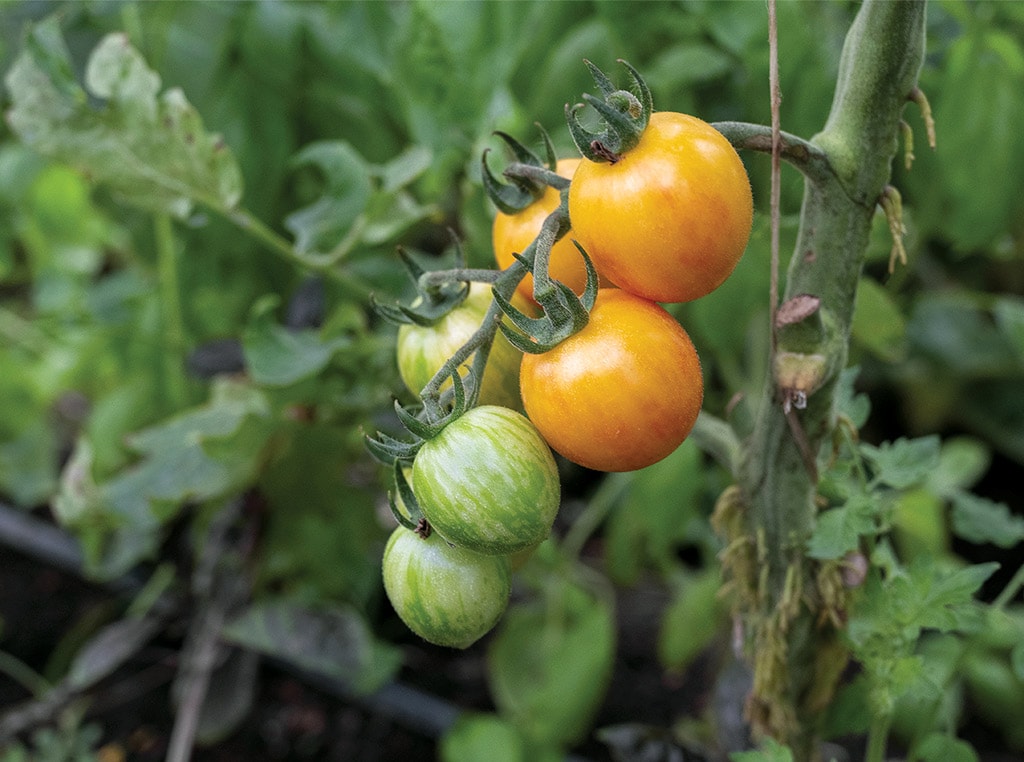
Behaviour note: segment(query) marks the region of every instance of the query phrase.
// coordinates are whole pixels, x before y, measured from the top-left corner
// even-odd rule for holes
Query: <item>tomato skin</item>
[[[526,412],[552,448],[575,463],[600,471],[628,471],[646,467],[669,455],[687,437],[700,411],[703,397],[703,383],[699,358],[685,330],[661,306],[620,289],[601,289],[586,327],[544,354],[525,354],[521,370],[521,389]]]
[[[511,554],[537,544],[548,536],[560,503],[560,482],[552,452],[534,426],[524,416],[509,409],[495,406],[481,406],[472,409],[446,427],[435,437],[424,442],[413,463],[414,490],[422,511],[434,529],[452,543],[484,554]]]
[[[440,368],[479,328],[492,299],[490,287],[482,283],[472,283],[465,301],[432,326],[405,324],[399,327],[397,342],[397,361],[400,375],[407,388],[417,395]],[[497,335],[494,340],[485,370],[479,401],[483,404],[492,404],[515,408],[521,407],[518,388],[518,371],[522,353],[501,336]],[[452,385],[449,379],[441,389]],[[472,365],[472,359],[463,367]]]
[[[492,242],[496,261],[500,269],[505,269],[514,262],[513,253],[521,253],[531,244],[538,234],[546,217],[560,205],[560,194],[558,190],[548,187],[542,197],[526,208],[512,216],[498,211],[492,227]],[[566,283],[576,294],[582,294],[586,284],[586,269],[581,255],[572,242],[573,234],[571,230],[552,246],[549,262],[549,274],[552,279]],[[558,174],[570,180],[582,160],[578,158],[562,159],[557,162]],[[528,273],[517,287],[517,293],[534,305],[533,292],[534,283],[532,274]],[[602,285],[611,286],[609,282],[602,278]]]
[[[494,627],[507,607],[511,588],[511,572],[508,559],[502,556],[487,556],[449,545],[444,539],[435,533],[425,539],[402,527],[397,527],[389,538],[383,557],[383,577],[386,594],[399,617],[416,634],[433,644],[465,649]]]
[[[574,234],[593,260],[598,270],[621,288],[653,301],[682,303],[710,293],[729,276],[744,252],[751,231],[753,210],[751,187],[741,159],[728,141],[710,125],[694,117],[673,112],[655,112],[637,145],[614,164],[583,160],[572,179],[568,203]]]

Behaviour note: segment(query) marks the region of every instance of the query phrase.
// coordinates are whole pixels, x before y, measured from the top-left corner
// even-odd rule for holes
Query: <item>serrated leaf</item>
[[[222,381],[215,385],[210,401],[205,405],[185,411],[163,422],[128,437],[128,445],[143,457],[136,463],[97,485],[92,494],[94,502],[76,509],[86,511],[89,520],[83,529],[92,532],[86,549],[92,575],[105,578],[128,568],[156,548],[160,527],[173,517],[185,502],[226,496],[242,488],[253,479],[262,461],[261,453],[273,429],[266,400],[258,391],[237,383]]]
[[[96,109],[73,77],[70,57],[54,18],[30,29],[27,43],[5,79],[12,101],[7,120],[22,141],[44,154],[77,167],[131,204],[186,217],[197,199],[228,210],[236,206],[241,197],[242,180],[236,161],[219,136],[206,131],[197,112],[178,88],[159,93],[160,79],[123,34],[107,34],[93,52],[86,66],[86,84],[92,96],[105,101]]]
[[[819,515],[812,535],[808,544],[808,556],[823,560],[839,558],[858,547],[860,536],[873,533],[877,530],[876,523],[879,502],[867,495],[855,495],[842,506],[830,509]]]
[[[242,337],[243,350],[250,375],[256,383],[267,386],[286,386],[315,375],[326,367],[334,353],[350,345],[350,341],[343,336],[324,341],[317,330],[289,330],[274,321],[274,312],[279,303],[277,295],[269,295],[256,302]]]
[[[1008,506],[967,492],[959,491],[952,499],[952,527],[957,536],[974,543],[991,543],[1000,547],[1009,548],[1024,540],[1024,517],[1012,514]]]
[[[856,393],[855,384],[860,371],[858,367],[843,369],[837,386],[836,399],[837,413],[846,416],[858,430],[865,424],[870,414],[870,400],[867,395]]]
[[[953,437],[943,441],[938,468],[927,478],[927,487],[937,495],[948,498],[953,496],[958,490],[972,487],[987,471],[991,462],[991,454],[988,448],[982,441],[969,437]]]
[[[875,477],[877,481],[898,489],[905,489],[921,482],[936,468],[939,462],[940,440],[938,436],[929,436],[913,440],[901,438],[893,442],[886,442],[877,447],[865,443],[860,446],[861,452],[872,464],[876,472]]]
[[[920,607],[919,622],[922,627],[946,630],[969,628],[979,623],[980,614],[973,597],[988,578],[999,568],[999,564],[993,562],[966,567],[949,573],[938,572],[925,565],[914,565],[914,586],[915,605]]]
[[[918,558],[903,572],[884,582],[877,577],[870,577],[862,599],[849,623],[848,634],[860,657],[890,660],[909,653],[923,628],[943,630],[969,630],[982,624],[981,612],[974,599],[975,593],[999,566],[995,563],[980,564],[950,571],[940,567],[929,557]]]
[[[399,665],[400,653],[375,641],[363,618],[354,609],[339,606],[327,609],[313,609],[285,599],[255,604],[225,625],[221,636],[235,644],[274,657],[282,659],[301,668],[342,681],[358,692],[372,692],[389,680]]]

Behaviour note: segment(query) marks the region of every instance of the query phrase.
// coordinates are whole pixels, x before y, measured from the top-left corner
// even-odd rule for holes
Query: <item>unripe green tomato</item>
[[[472,409],[448,425],[435,437],[424,442],[417,454],[413,466],[415,493],[424,514],[434,529],[454,544],[482,553],[507,555],[538,544],[548,536],[560,503],[560,484],[556,465],[550,449],[531,422],[521,414],[503,407],[481,406]]]
[[[397,341],[397,359],[400,376],[408,389],[417,395],[444,364],[479,329],[492,298],[490,287],[482,283],[473,283],[465,300],[434,325],[425,327],[407,323],[399,327]],[[518,378],[522,353],[500,335],[495,337],[484,373],[479,402],[520,409]],[[443,390],[451,384],[450,378],[442,386]],[[468,368],[472,363],[472,356],[463,367]]]
[[[383,559],[383,576],[385,591],[395,611],[410,630],[431,643],[457,648],[466,648],[492,629],[507,607],[511,588],[511,571],[507,557],[482,555],[451,545],[435,532],[425,539],[401,526],[393,531],[386,546]]]

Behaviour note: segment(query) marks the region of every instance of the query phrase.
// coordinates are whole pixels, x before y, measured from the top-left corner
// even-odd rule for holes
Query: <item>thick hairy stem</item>
[[[843,658],[830,608],[835,606],[834,595],[826,603],[821,565],[804,555],[816,518],[816,475],[805,454],[817,452],[835,428],[835,382],[846,361],[854,299],[875,206],[889,179],[891,162],[897,148],[901,111],[915,85],[924,50],[924,1],[867,0],[859,11],[845,42],[834,101],[824,129],[810,142],[824,154],[832,171],[807,174],[800,232],[789,268],[783,303],[802,294],[820,298],[820,308],[804,320],[779,331],[779,351],[812,358],[820,372],[803,410],[792,410],[785,386],[774,376],[767,382],[755,430],[746,448],[740,471],[744,541],[750,563],[743,564],[757,579],[738,580],[747,597],[740,604],[755,673],[750,712],[756,728],[790,745],[798,762],[816,758],[816,730],[820,714],[830,698]]]

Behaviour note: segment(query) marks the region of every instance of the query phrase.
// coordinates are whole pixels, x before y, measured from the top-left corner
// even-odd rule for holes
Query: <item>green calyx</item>
[[[548,351],[583,328],[589,320],[589,313],[595,302],[599,286],[598,275],[588,254],[577,242],[573,241],[583,258],[587,276],[583,294],[579,297],[566,285],[549,277],[548,266],[552,245],[570,230],[567,208],[567,191],[562,191],[562,204],[546,218],[537,237],[521,255],[514,255],[516,260],[496,281],[493,288],[494,300],[516,329],[511,328],[503,322],[497,325],[512,345],[526,353],[537,354]],[[543,315],[537,319],[527,316],[511,304],[511,294],[525,270],[531,271],[534,279],[534,300],[542,307]]]
[[[417,263],[403,248],[399,247],[397,251],[407,272],[417,287],[418,297],[411,308],[401,304],[393,305],[384,304],[371,297],[371,304],[376,313],[390,322],[397,324],[413,324],[421,326],[433,326],[462,303],[469,293],[469,282],[461,280],[448,280],[437,282],[430,280],[428,272]],[[459,269],[464,268],[465,258],[460,245],[456,239],[456,262]]]
[[[557,160],[554,147],[547,132],[538,125],[545,145],[546,164],[532,151],[510,135],[499,131],[493,133],[506,143],[516,159],[501,173],[509,182],[501,183],[492,173],[487,162],[487,155],[490,149],[485,150],[481,158],[481,174],[483,185],[490,199],[501,212],[512,215],[528,207],[542,196],[550,186],[562,190],[568,186],[569,181],[557,174]]]
[[[437,436],[444,428],[467,412],[472,406],[472,400],[466,392],[466,386],[456,364],[450,372],[452,383],[452,401],[450,410],[438,415],[436,409],[426,405],[414,413],[395,400],[394,405],[396,414],[404,427],[413,437],[412,441],[401,440],[379,431],[374,436],[365,437],[365,443],[371,455],[381,462],[399,468],[403,465],[411,465],[417,453],[424,442]],[[405,499],[399,484],[399,494]]]
[[[415,532],[425,539],[431,532],[431,528],[407,479],[401,462],[396,461],[393,466],[394,492],[388,491],[389,506],[396,521],[405,528]],[[404,510],[400,508],[396,498],[396,494]]]
[[[583,156],[592,161],[615,163],[628,151],[637,145],[653,111],[653,103],[650,90],[637,70],[626,61],[618,59],[628,70],[633,80],[632,90],[616,89],[608,77],[596,66],[588,60],[584,61],[602,94],[602,100],[585,92],[582,99],[598,112],[604,124],[602,131],[593,132],[583,127],[579,120],[578,112],[585,104],[566,105],[566,119],[571,136]]]

